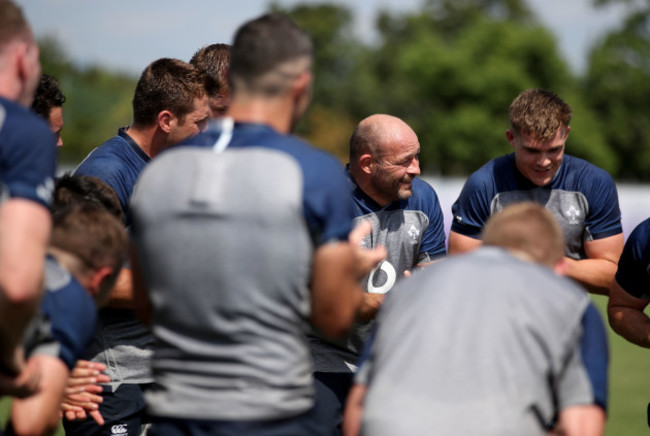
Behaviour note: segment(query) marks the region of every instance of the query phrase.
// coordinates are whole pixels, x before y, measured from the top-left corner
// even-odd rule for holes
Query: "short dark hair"
[[[571,107],[566,103],[557,95],[551,91],[540,89],[528,89],[519,94],[511,104],[509,110],[509,117],[512,130],[517,135],[531,136],[536,139],[545,142],[552,141],[560,128],[568,129],[572,115]]]
[[[206,89],[208,85],[205,73],[201,72],[192,65],[181,60],[168,58],[162,58],[153,62],[145,68],[137,83],[132,103],[133,109],[133,121],[135,125],[150,125],[155,123],[159,113],[164,110],[168,110],[181,120],[194,110],[194,100],[206,96]]]
[[[113,215],[105,209],[92,204],[82,204],[73,205],[59,210],[53,216],[53,224],[50,242],[50,246],[74,255],[88,268],[95,269],[105,266],[111,267],[115,274],[122,268],[126,256],[127,246],[127,238],[126,231],[122,223]]]
[[[266,14],[241,26],[236,33],[231,54],[230,78],[233,91],[237,92],[240,87],[244,88],[247,92],[272,96],[284,93],[294,76],[303,72],[305,67],[290,66],[289,70],[284,71],[279,68],[285,64],[306,59],[310,69],[312,58],[312,44],[309,36],[288,17],[278,14]],[[268,77],[271,73],[276,73],[274,77]],[[302,72],[295,69],[302,68]]]
[[[66,100],[66,98],[62,92],[56,79],[49,75],[42,73],[39,82],[35,94],[31,109],[46,120],[49,120],[50,110],[54,107],[61,107]]]
[[[28,23],[23,14],[22,9],[10,0],[0,0],[0,50],[2,46],[16,38],[21,37],[31,37],[31,30]]]
[[[73,175],[66,173],[56,179],[54,192],[52,209],[54,214],[61,210],[80,204],[88,204],[103,208],[121,221],[124,214],[118,196],[111,186],[94,176],[82,175]]]
[[[228,75],[230,64],[230,45],[218,43],[205,46],[195,52],[190,61],[190,64],[207,74],[209,78],[214,81],[215,87],[211,93],[216,95],[222,92],[229,91]]]

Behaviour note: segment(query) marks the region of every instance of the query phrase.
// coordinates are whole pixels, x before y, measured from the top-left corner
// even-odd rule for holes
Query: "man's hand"
[[[0,373],[0,393],[3,395],[7,395],[19,398],[25,398],[38,392],[40,379],[40,368],[38,362],[35,360],[29,360],[24,365],[16,376],[12,376]]]
[[[98,383],[106,383],[110,381],[110,377],[101,373],[107,369],[104,364],[82,360],[79,360],[70,375],[61,406],[62,416],[69,420],[81,420],[86,419],[88,414],[100,425],[104,425],[104,420],[99,411],[99,405],[104,399],[98,394],[104,390]]]
[[[348,238],[351,245],[356,248],[354,254],[356,259],[357,273],[358,279],[360,280],[371,272],[372,270],[378,263],[386,258],[387,254],[386,248],[382,246],[378,246],[371,250],[364,248],[361,244],[364,237],[371,233],[372,225],[369,220],[364,220],[350,232]]]

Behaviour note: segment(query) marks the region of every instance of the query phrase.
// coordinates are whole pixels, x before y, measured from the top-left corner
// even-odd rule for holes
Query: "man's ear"
[[[162,110],[164,111],[159,112],[157,118],[158,126],[164,133],[169,134],[171,131],[175,122],[175,117],[171,112],[167,110]]]
[[[359,167],[363,172],[367,174],[371,174],[372,172],[373,159],[371,155],[367,153],[362,155],[359,158]]]
[[[505,135],[507,140],[511,146],[511,147],[515,148],[515,134],[511,129],[507,129],[505,132]]]
[[[115,278],[113,268],[105,265],[94,270],[88,282],[87,288],[98,304],[105,302],[105,301],[113,286]]]
[[[311,93],[312,72],[306,71],[302,73],[294,80],[292,88],[294,97],[296,99],[300,98],[303,94],[307,93]]]

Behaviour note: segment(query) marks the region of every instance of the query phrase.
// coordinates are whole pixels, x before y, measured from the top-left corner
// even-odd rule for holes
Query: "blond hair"
[[[559,224],[552,214],[542,206],[533,202],[523,202],[508,206],[498,213],[490,217],[483,231],[482,239],[485,244],[507,248],[523,255],[533,261],[543,264],[552,268],[564,257],[564,241],[563,232]]]
[[[509,115],[511,127],[516,135],[530,136],[542,142],[547,142],[553,140],[559,129],[563,128],[565,133],[569,126],[572,115],[571,107],[553,92],[540,89],[528,89],[520,94],[511,104],[509,110]]]

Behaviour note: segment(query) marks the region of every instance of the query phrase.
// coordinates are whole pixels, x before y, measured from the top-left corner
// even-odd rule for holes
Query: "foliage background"
[[[621,25],[600,39],[591,50],[585,73],[575,75],[562,56],[554,36],[540,21],[525,0],[424,0],[418,10],[411,12],[380,11],[375,24],[378,36],[372,43],[362,41],[355,34],[355,18],[350,8],[337,4],[307,2],[290,7],[271,4],[270,9],[289,14],[311,34],[316,49],[314,100],[298,131],[301,136],[346,161],[348,136],[360,119],[373,113],[384,112],[401,117],[415,129],[422,145],[421,166],[426,174],[438,176],[466,176],[491,158],[511,151],[503,135],[508,126],[507,109],[510,101],[525,88],[538,87],[554,90],[575,109],[567,152],[588,160],[610,172],[617,181],[650,181],[650,2],[641,0],[594,0],[594,8],[614,1],[628,4],[628,16]],[[93,148],[116,133],[117,128],[129,124],[131,116],[130,102],[137,78],[98,67],[78,67],[67,59],[65,51],[53,38],[41,40],[43,70],[59,79],[68,100],[64,106],[65,126],[61,161],[68,166],[75,165]]]

